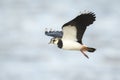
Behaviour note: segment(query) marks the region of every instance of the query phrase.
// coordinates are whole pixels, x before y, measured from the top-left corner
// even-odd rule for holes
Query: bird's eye
[[[52,41],[55,42],[55,40]]]

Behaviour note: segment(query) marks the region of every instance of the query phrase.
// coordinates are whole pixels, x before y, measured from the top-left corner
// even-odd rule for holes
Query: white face
[[[57,44],[59,40],[58,38],[52,38],[49,43],[50,44]]]

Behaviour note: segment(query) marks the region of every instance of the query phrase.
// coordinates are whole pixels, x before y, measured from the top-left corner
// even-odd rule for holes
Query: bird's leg
[[[88,58],[89,58],[86,54],[85,52],[87,51],[87,46],[83,45],[81,49],[80,50],[85,57]]]
[[[80,50],[85,57],[89,59],[88,54],[87,56],[83,50]]]

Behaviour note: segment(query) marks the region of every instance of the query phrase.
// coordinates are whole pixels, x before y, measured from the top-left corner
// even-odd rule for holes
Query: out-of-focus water
[[[94,0],[90,1],[86,0],[0,0],[0,80],[120,80],[120,47],[119,43],[120,39],[120,33],[119,29],[120,23],[120,13],[119,6],[120,0]],[[44,35],[44,31],[46,27],[55,29],[56,30],[61,30],[61,26],[75,17],[80,14],[80,10],[82,13],[84,10],[91,11],[95,12],[96,16],[96,20],[94,24],[89,27],[86,31],[83,41],[86,45],[91,46],[97,48],[97,51],[94,53],[87,53],[91,59],[86,59],[80,52],[76,51],[72,51],[62,50],[53,45],[48,45],[50,38]]]

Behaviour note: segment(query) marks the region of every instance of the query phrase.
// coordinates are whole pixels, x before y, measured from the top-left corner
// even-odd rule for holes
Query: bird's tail
[[[90,52],[94,52],[96,49],[95,48],[87,47],[87,51]]]

